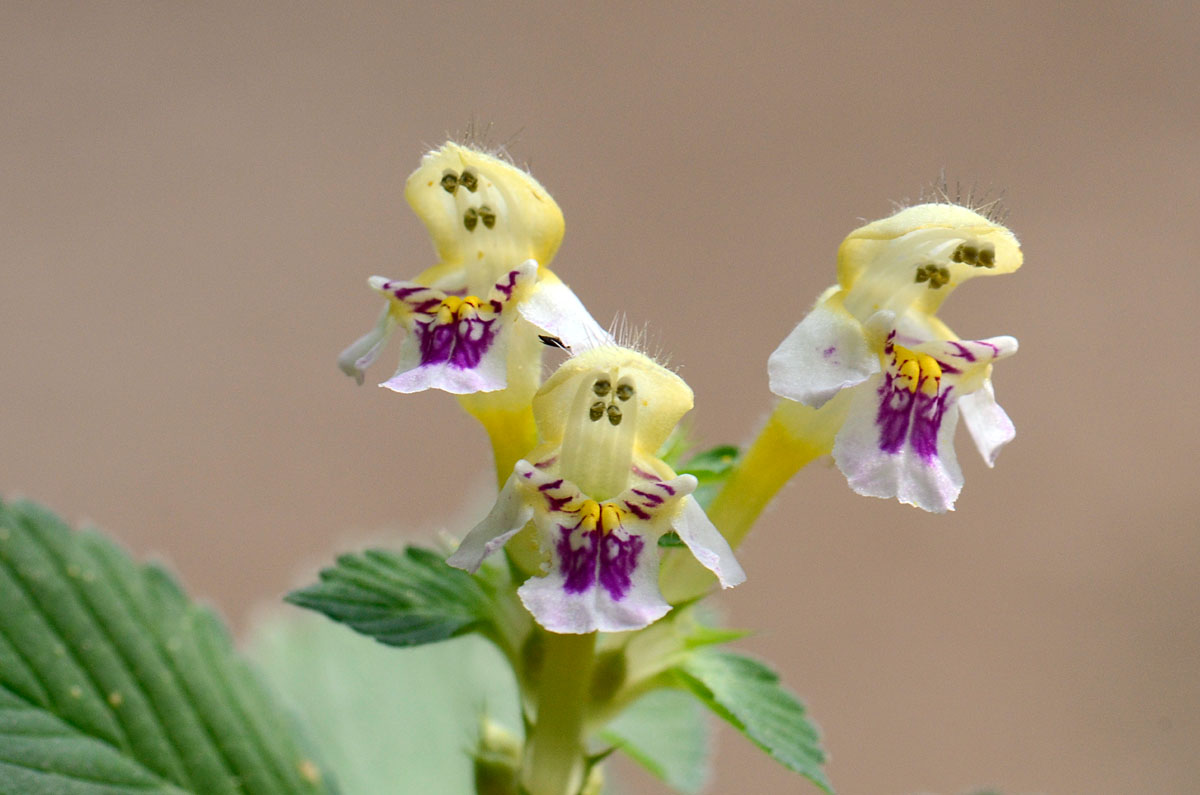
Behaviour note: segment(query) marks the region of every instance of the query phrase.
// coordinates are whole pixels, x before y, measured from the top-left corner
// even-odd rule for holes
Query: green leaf
[[[675,531],[670,531],[660,536],[657,543],[659,547],[664,547],[669,548],[686,546],[685,544]]]
[[[823,790],[832,795],[832,787],[822,768],[826,756],[820,747],[817,729],[806,717],[804,707],[794,695],[780,684],[778,675],[760,661],[733,653],[720,651],[706,651],[690,655],[675,671],[684,684],[707,706],[777,760],[792,770],[803,775]]]
[[[694,475],[698,478],[717,477],[727,474],[736,464],[740,454],[739,447],[732,445],[720,445],[695,455],[680,468],[681,473],[686,472]]]
[[[265,690],[253,671],[234,654],[227,632],[212,612],[192,604],[169,574],[155,566],[139,566],[107,539],[94,532],[74,532],[48,510],[22,502],[0,508],[0,793],[28,795],[117,795],[121,793],[223,794],[316,793],[332,791],[299,740],[294,726]]]
[[[697,478],[698,486],[693,497],[706,509],[731,474],[740,456],[739,448],[732,445],[720,445],[691,457],[679,470],[679,474],[691,474]]]
[[[438,644],[400,650],[388,648],[338,625],[312,615],[299,615],[285,619],[276,619],[256,629],[250,653],[260,663],[269,681],[305,720],[345,795],[458,795],[474,791],[471,751],[477,743],[480,719],[485,715],[519,736],[521,723],[516,685],[506,661],[493,644],[471,635]]]
[[[478,630],[488,631],[492,622],[492,606],[488,587],[479,579],[446,564],[443,556],[431,550],[410,546],[400,552],[376,549],[339,556],[335,566],[320,572],[320,582],[287,595],[286,601],[314,610],[384,644],[403,647],[437,642]]]
[[[683,638],[684,647],[688,649],[695,649],[703,647],[726,644],[745,637],[750,634],[749,630],[736,629],[698,624]]]
[[[649,692],[624,711],[601,732],[600,739],[619,748],[645,768],[677,791],[690,794],[699,792],[705,785],[710,773],[710,726],[698,702],[687,692],[671,689],[661,689]]]

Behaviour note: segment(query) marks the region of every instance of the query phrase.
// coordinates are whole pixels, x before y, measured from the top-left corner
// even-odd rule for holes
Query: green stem
[[[749,447],[707,509],[707,514],[734,549],[742,542],[759,516],[772,499],[799,470],[814,460],[831,452],[834,438],[844,419],[848,403],[841,394],[819,409],[813,409],[789,400],[780,400],[757,437]],[[708,592],[716,578],[690,555],[675,551],[664,564],[661,581],[666,599],[675,604],[690,601]]]
[[[597,633],[578,635],[547,633],[545,637],[545,654],[537,697],[537,718],[526,742],[521,784],[530,795],[577,795],[584,782],[585,766],[585,742],[584,731]]]

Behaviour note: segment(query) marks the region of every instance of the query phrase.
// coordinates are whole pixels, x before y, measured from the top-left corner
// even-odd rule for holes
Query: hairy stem
[[[522,785],[529,795],[577,795],[584,782],[585,766],[585,744],[584,729],[595,650],[596,633],[577,635],[547,633],[545,653],[537,696],[537,717],[526,744],[522,772]]]

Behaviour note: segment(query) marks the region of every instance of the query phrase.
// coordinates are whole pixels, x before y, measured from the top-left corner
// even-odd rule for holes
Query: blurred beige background
[[[649,332],[698,394],[693,426],[705,442],[745,440],[768,407],[765,358],[833,277],[835,247],[846,233],[938,177],[1004,190],[1027,263],[1016,276],[971,282],[943,314],[962,336],[1017,335],[1022,353],[997,368],[997,394],[1018,425],[1018,439],[988,472],[959,433],[967,484],[955,514],[940,517],[852,494],[831,465],[810,467],[785,492],[740,554],[752,580],[723,599],[734,623],[759,629],[742,647],[770,658],[809,704],[833,757],[829,772],[842,793],[954,793],[989,784],[1013,793],[1195,793],[1200,773],[1200,499],[1196,485],[1198,277],[1200,14],[1193,3],[1063,5],[1035,3],[808,6],[352,4],[16,4],[0,6],[0,380],[0,493],[43,500],[74,521],[96,521],[140,555],[161,555],[244,630],[253,603],[275,600],[335,552],[396,528],[421,538],[460,516],[463,491],[487,486],[487,444],[449,398],[356,387],[336,370],[333,357],[375,319],[367,275],[410,276],[433,262],[430,243],[402,199],[403,181],[425,150],[475,119],[531,169],[562,205],[569,230],[554,266],[604,322],[620,311]],[[729,733],[722,733],[715,793],[813,791]]]

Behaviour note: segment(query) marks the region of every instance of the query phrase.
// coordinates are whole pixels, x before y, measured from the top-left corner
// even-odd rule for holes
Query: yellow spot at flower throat
[[[447,324],[459,318],[468,313],[474,314],[478,312],[482,301],[474,296],[461,297],[457,296],[448,296],[442,300],[442,304],[438,311],[438,321],[443,324]]]
[[[932,357],[926,354],[916,352],[901,346],[894,346],[893,358],[895,363],[895,369],[901,387],[915,393],[919,387],[926,395],[935,396],[939,393],[942,369],[939,363]]]
[[[608,502],[601,503],[587,498],[578,509],[581,517],[581,529],[585,532],[590,532],[598,528],[602,534],[606,535],[620,526],[622,522],[623,510],[616,505]]]

